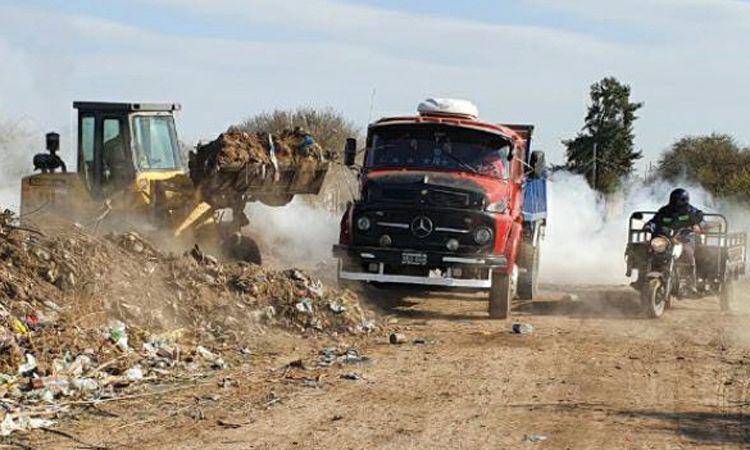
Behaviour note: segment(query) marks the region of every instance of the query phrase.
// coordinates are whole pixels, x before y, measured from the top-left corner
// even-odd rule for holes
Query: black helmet
[[[685,189],[679,188],[672,191],[669,202],[670,206],[677,207],[685,207],[689,205],[690,201],[690,195]]]

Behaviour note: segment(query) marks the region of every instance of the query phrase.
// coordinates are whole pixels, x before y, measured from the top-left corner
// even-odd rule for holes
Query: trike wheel
[[[641,299],[642,305],[648,317],[653,318],[658,318],[662,316],[668,303],[671,303],[668,298],[669,294],[665,292],[665,287],[661,279],[657,278],[650,279],[641,292]]]

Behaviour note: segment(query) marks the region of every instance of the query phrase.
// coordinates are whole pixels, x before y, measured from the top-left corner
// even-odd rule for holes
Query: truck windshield
[[[134,139],[138,166],[142,170],[159,170],[180,169],[181,165],[173,117],[168,115],[137,115],[133,117]]]
[[[415,125],[397,125],[381,128],[374,131],[372,137],[372,144],[367,156],[366,167],[371,168],[408,168],[468,171],[482,175],[505,179],[507,175],[506,165],[509,149],[509,142],[503,137],[491,133],[444,125],[419,124]]]

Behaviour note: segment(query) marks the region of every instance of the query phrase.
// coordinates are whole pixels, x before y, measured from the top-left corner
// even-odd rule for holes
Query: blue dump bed
[[[524,186],[523,214],[525,222],[536,222],[546,219],[547,215],[547,180],[545,176],[538,178],[529,178],[526,182]]]

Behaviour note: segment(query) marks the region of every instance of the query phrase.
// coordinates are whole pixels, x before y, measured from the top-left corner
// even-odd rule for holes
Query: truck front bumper
[[[333,250],[334,256],[339,259],[338,270],[338,278],[342,280],[402,284],[471,289],[490,289],[492,270],[506,271],[508,265],[505,255],[462,255],[434,252],[423,252],[427,257],[426,263],[421,267],[429,273],[425,276],[399,273],[399,268],[412,267],[403,265],[403,254],[411,252],[400,249],[386,249],[378,247],[352,247],[336,245]],[[468,277],[455,276],[459,270],[463,273],[480,273],[484,276]],[[377,266],[377,270],[356,270],[357,266],[361,268],[366,265],[373,268]]]

